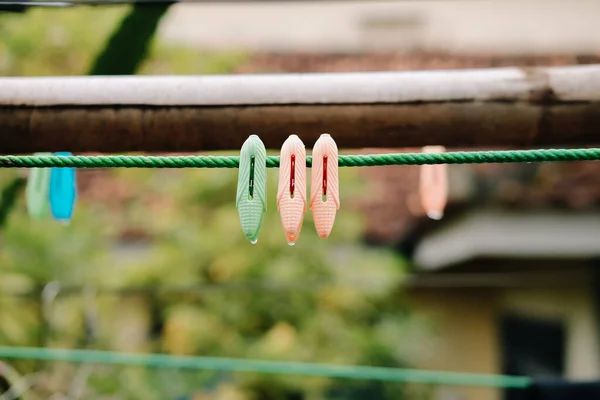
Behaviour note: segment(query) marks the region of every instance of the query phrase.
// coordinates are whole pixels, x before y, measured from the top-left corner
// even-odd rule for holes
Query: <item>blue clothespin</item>
[[[52,215],[56,220],[67,223],[69,222],[72,216],[77,194],[76,179],[75,169],[70,167],[62,168],[52,167],[50,175],[50,187],[49,191],[50,205]],[[71,152],[56,152],[54,156],[72,156]]]

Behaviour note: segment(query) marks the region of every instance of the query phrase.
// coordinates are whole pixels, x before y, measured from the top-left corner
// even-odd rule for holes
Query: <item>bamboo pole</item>
[[[512,68],[469,70],[403,72],[209,76],[57,77],[29,78],[0,78],[0,152],[18,154],[39,151],[109,152],[188,152],[238,149],[249,134],[259,134],[268,148],[278,148],[289,134],[298,134],[310,147],[322,132],[331,133],[341,148],[386,147],[419,147],[427,145],[441,145],[449,147],[522,147],[591,145],[600,143],[600,65],[548,68]]]

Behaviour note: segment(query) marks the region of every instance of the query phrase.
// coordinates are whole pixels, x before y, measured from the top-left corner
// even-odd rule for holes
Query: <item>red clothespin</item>
[[[293,247],[298,237],[302,227],[304,215],[307,207],[306,188],[306,153],[304,144],[300,138],[296,135],[291,135],[284,143],[281,150],[279,176],[279,184],[277,198],[277,205],[280,213],[282,225],[289,245]]]
[[[336,212],[340,208],[338,173],[338,149],[336,143],[329,134],[322,134],[315,144],[312,153],[312,174],[310,207],[313,213],[313,218],[317,232],[321,238],[327,238],[330,234],[335,220]]]

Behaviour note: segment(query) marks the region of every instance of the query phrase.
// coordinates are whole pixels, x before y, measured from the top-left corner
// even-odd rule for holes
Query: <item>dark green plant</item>
[[[137,4],[133,6],[130,12],[122,21],[121,25],[113,32],[104,49],[95,59],[87,75],[130,75],[135,73],[146,58],[160,20],[166,13],[172,3],[161,3],[159,4]]]

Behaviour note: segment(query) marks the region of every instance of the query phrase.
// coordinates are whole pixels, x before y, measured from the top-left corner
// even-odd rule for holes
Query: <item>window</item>
[[[564,324],[559,320],[533,318],[523,316],[507,315],[502,318],[500,326],[502,361],[503,359],[502,373],[510,375],[519,375],[545,379],[562,377],[565,369],[565,338],[566,334]],[[504,400],[521,400],[523,395],[522,391],[516,390],[506,390]]]

